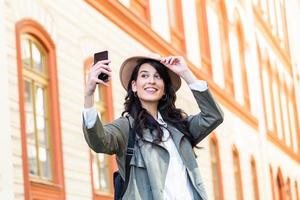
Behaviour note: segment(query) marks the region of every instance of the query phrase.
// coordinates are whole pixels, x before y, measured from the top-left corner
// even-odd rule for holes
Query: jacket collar
[[[180,131],[170,124],[166,123],[163,119],[160,113],[161,112],[158,112],[157,119],[157,121],[160,125],[168,130],[172,136],[173,142],[174,140],[175,145],[179,152],[180,152],[180,142],[184,134],[180,132]],[[154,143],[154,138],[151,133],[149,129],[145,129],[143,133],[143,140],[154,144],[160,146],[165,149],[165,148],[162,142],[158,144]],[[130,117],[132,122],[131,123],[133,122],[133,118],[131,117]],[[139,137],[138,135],[137,138]]]
[[[180,131],[170,124],[167,124],[163,119],[160,113],[161,112],[158,112],[158,116],[157,119],[158,123],[168,130],[169,132],[172,136],[172,138],[178,150],[179,150],[180,144],[180,142],[182,138],[184,135],[184,134],[180,132]]]

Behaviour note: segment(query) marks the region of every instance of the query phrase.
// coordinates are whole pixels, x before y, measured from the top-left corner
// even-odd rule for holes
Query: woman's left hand
[[[178,75],[182,78],[189,84],[195,83],[198,80],[188,67],[183,57],[181,56],[169,56],[167,57],[162,58],[160,62],[166,66],[169,69]]]
[[[189,70],[187,65],[183,57],[181,56],[170,56],[162,58],[160,62],[163,64],[172,71],[179,75],[180,76],[185,73]]]

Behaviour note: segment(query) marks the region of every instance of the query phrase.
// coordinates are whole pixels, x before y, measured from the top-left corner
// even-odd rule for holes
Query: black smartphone
[[[94,55],[94,64],[95,64],[99,61],[103,60],[107,60],[108,58],[108,51],[104,51],[96,53]],[[98,76],[98,80],[99,79],[105,82],[109,81],[108,80],[109,75],[108,77],[108,75],[104,73],[100,73]]]

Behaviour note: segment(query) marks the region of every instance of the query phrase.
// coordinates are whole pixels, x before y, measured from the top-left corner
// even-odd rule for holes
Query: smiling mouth
[[[150,92],[155,92],[159,89],[154,88],[150,87],[152,88],[145,88],[145,91]]]

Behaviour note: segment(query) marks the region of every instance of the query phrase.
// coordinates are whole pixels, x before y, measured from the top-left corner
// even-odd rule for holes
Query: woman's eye
[[[160,75],[155,75],[155,78],[160,79],[161,79]]]
[[[141,76],[142,78],[146,78],[150,75],[144,74],[142,74]]]

